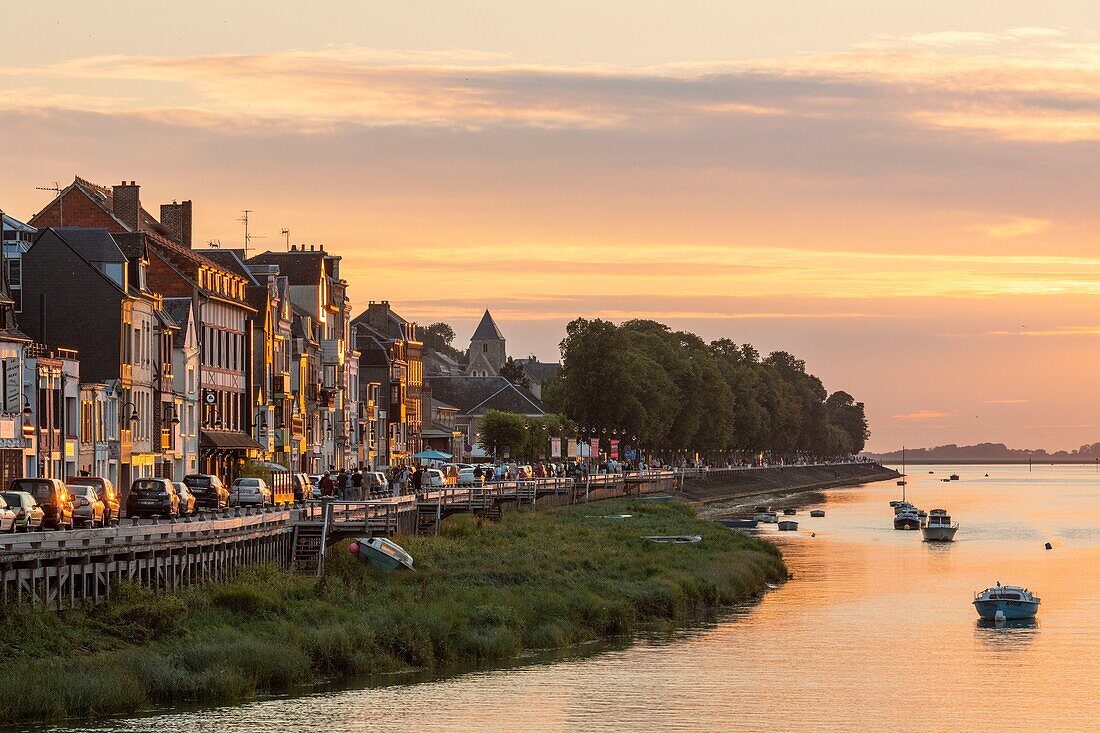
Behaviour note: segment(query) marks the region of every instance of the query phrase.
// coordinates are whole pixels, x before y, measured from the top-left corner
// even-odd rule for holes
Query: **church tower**
[[[497,376],[507,359],[506,350],[506,341],[488,310],[486,310],[471,339],[469,354],[469,362],[466,373],[467,376]]]

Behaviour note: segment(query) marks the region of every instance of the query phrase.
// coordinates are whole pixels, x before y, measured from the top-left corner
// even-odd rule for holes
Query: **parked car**
[[[179,497],[179,512],[181,516],[191,515],[195,512],[197,503],[196,497],[183,482],[173,482]]]
[[[184,477],[183,482],[196,499],[196,508],[217,510],[227,507],[229,503],[229,491],[217,476],[206,474],[192,474]]]
[[[25,491],[6,491],[0,492],[0,496],[14,513],[14,523],[16,528],[25,532],[41,529],[44,518],[44,513],[31,494]]]
[[[272,493],[266,482],[262,479],[258,478],[243,477],[235,480],[232,486],[232,503],[237,506],[267,506],[272,504]]]
[[[54,529],[73,529],[73,506],[72,499],[65,484],[58,479],[48,478],[21,478],[12,480],[9,489],[13,491],[23,491],[29,493],[44,513],[42,526]]]
[[[79,486],[90,486],[94,488],[97,495],[104,505],[104,525],[111,524],[117,525],[121,514],[119,495],[117,489],[109,479],[95,476],[78,476],[67,479],[66,483],[71,488]]]
[[[67,486],[73,502],[73,516],[74,526],[89,527],[104,527],[106,507],[93,486],[80,484]]]
[[[133,481],[127,500],[126,512],[128,517],[134,518],[159,516],[174,518],[179,516],[180,500],[173,483],[167,479],[159,478],[144,478]]]
[[[475,470],[472,466],[468,468],[460,468],[458,476],[458,484],[464,486],[473,485],[478,482],[475,476]]]
[[[446,479],[442,470],[438,469],[430,468],[425,470],[425,475],[422,480],[422,487],[427,487],[440,488],[446,486]]]
[[[294,501],[300,503],[312,497],[313,485],[310,476],[302,473],[294,473],[291,478],[291,483]]]
[[[10,532],[14,533],[16,530],[16,515],[13,509],[8,506],[6,501],[0,496],[0,532]]]

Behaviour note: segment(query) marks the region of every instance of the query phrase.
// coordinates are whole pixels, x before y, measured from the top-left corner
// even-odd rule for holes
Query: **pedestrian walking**
[[[419,494],[422,488],[424,471],[420,466],[417,466],[415,470],[412,474],[412,480],[414,493]]]
[[[341,469],[338,475],[337,481],[337,485],[339,493],[339,498],[346,501],[349,497],[348,497],[350,486],[350,479],[349,475],[345,469]]]
[[[365,497],[363,491],[363,475],[359,467],[357,465],[351,477],[352,486],[355,500],[363,500]]]
[[[329,474],[325,473],[321,478],[319,484],[320,493],[322,498],[332,496],[334,492],[334,484]]]

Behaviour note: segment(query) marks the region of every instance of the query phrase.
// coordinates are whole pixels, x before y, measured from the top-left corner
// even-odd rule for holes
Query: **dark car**
[[[9,487],[9,491],[21,491],[29,493],[44,513],[42,527],[47,527],[55,529],[73,529],[73,503],[72,498],[65,484],[58,479],[48,478],[20,478],[12,481]]]
[[[127,497],[126,512],[128,517],[134,518],[158,516],[165,517],[179,517],[179,497],[173,484],[166,478],[144,478],[133,481]]]
[[[192,474],[184,477],[183,482],[195,497],[196,510],[201,509],[222,509],[229,505],[230,495],[229,491],[217,476],[205,474]]]
[[[120,516],[120,504],[118,491],[110,480],[102,477],[92,476],[78,476],[68,478],[66,482],[69,487],[84,486],[90,486],[95,489],[95,493],[104,504],[105,508],[103,520],[104,525],[117,524]]]

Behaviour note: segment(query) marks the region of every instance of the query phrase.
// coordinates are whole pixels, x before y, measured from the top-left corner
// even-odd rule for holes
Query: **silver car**
[[[231,503],[240,506],[258,506],[262,507],[272,505],[272,493],[265,480],[258,478],[247,478],[243,477],[234,480],[230,493]]]

